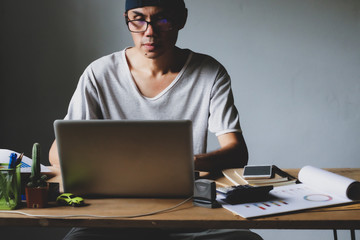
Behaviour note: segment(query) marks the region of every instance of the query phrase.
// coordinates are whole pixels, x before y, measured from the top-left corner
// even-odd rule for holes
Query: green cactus
[[[40,144],[38,143],[34,143],[32,150],[32,157],[33,163],[32,161],[31,177],[34,178],[39,179],[40,177],[40,161],[41,153]]]
[[[40,144],[38,143],[34,143],[32,151],[32,161],[33,159],[31,170],[31,175],[29,179],[29,181],[27,185],[29,187],[46,187],[46,175],[41,176],[40,165],[40,161],[41,153]]]

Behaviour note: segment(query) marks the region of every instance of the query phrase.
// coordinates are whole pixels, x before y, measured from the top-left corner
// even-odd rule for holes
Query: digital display
[[[271,166],[246,166],[244,170],[244,175],[270,175],[271,173]]]

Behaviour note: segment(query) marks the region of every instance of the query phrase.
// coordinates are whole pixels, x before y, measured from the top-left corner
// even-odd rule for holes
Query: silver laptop
[[[193,195],[194,175],[192,135],[192,126],[191,121],[182,120],[176,121],[145,121],[85,120],[56,120],[54,124],[55,134],[57,140],[64,191],[86,197],[188,197]]]

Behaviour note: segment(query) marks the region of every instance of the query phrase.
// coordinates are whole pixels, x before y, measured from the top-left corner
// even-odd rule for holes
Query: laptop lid
[[[54,126],[59,155],[64,191],[87,197],[188,197],[193,195],[194,176],[192,134],[192,126],[191,121],[184,120],[176,121],[156,121],[80,120],[55,120]]]

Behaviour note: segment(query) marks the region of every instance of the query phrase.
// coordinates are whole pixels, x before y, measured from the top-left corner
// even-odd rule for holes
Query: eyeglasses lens
[[[151,26],[156,28],[160,31],[169,31],[172,29],[172,25],[170,21],[166,19],[161,19],[151,22],[149,22],[141,20],[132,20],[128,22],[129,30],[133,32],[144,32],[147,30],[148,26],[148,24],[149,24],[153,25]]]

